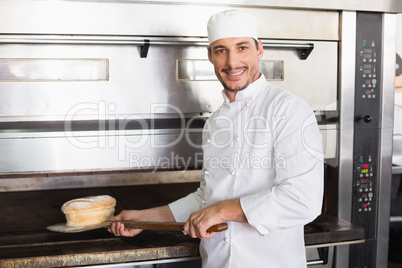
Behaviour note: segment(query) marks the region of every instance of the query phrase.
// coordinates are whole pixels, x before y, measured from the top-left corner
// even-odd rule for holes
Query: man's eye
[[[219,49],[221,50],[216,50],[215,53],[220,54],[224,53],[226,51],[223,49]]]
[[[246,50],[248,48],[246,46],[242,46],[238,49],[242,50]]]

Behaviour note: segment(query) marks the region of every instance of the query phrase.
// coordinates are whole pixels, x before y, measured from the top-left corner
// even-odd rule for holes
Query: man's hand
[[[133,229],[127,228],[121,223],[116,221],[126,221],[159,222],[175,222],[174,217],[168,205],[164,206],[148,209],[142,210],[125,210],[115,217],[109,220],[114,222],[107,230],[117,236],[134,236],[138,234],[143,230],[139,229]]]
[[[139,211],[131,210],[125,210],[115,217],[110,219],[110,221],[115,222],[117,223],[113,223],[107,230],[117,236],[127,236],[131,237],[137,235],[143,230],[139,229],[130,229],[125,227],[125,225],[117,221],[138,221],[140,217],[140,213]]]
[[[189,218],[184,227],[184,229],[191,237],[196,238],[208,238],[212,237],[216,233],[207,233],[208,228],[213,225],[221,223],[225,221],[247,222],[246,218],[240,204],[240,199],[235,199],[233,200],[228,200],[220,202],[199,210],[191,214]]]

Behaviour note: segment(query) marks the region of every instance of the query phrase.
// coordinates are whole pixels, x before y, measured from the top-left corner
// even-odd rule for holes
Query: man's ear
[[[261,40],[258,40],[258,49],[257,54],[258,52],[258,58],[261,59],[261,56],[262,58],[264,52],[263,50],[263,46]]]
[[[212,57],[211,50],[211,46],[209,46],[207,47],[208,53],[208,58],[211,63],[212,63]]]

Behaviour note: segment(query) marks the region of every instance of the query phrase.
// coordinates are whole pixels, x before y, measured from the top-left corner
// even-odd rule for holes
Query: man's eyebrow
[[[213,49],[214,50],[218,49],[222,49],[227,48],[225,46],[221,45],[216,45],[218,46],[214,46]]]
[[[247,41],[243,41],[241,42],[240,42],[236,44],[237,46],[251,44],[251,42]]]
[[[246,45],[250,45],[252,43],[248,41],[242,41],[238,43],[236,43],[236,46]],[[214,50],[219,49],[224,49],[227,47],[223,45],[218,45],[216,47],[215,45],[212,49]]]

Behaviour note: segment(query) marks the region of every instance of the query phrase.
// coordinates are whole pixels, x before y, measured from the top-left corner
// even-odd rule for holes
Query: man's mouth
[[[236,79],[240,77],[246,70],[247,69],[243,69],[239,70],[233,70],[235,71],[230,70],[226,70],[224,71],[227,75],[229,79]]]

